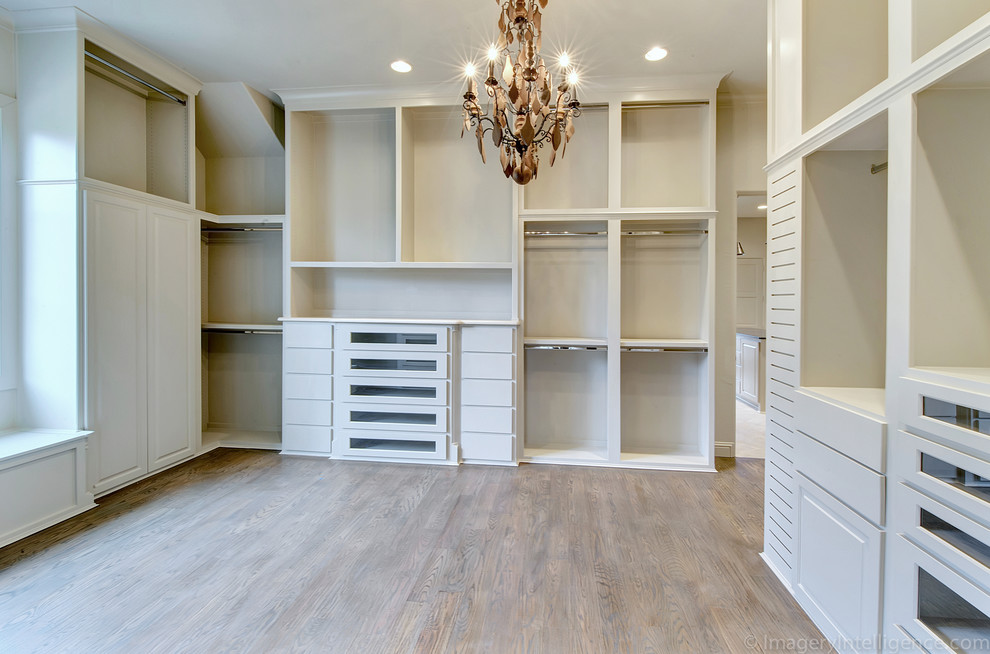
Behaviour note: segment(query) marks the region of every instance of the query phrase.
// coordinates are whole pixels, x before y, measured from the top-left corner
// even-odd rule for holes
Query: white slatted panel
[[[801,172],[798,164],[772,172],[769,179],[767,301],[767,413],[765,527],[764,551],[770,562],[789,583],[793,579],[796,494],[796,482],[794,468],[794,391],[799,385],[799,357],[798,342],[800,334],[798,292],[800,285],[801,224],[800,209]]]

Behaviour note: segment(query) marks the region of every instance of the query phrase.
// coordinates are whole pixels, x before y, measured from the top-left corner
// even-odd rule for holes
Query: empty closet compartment
[[[887,117],[884,113],[845,138],[862,148],[850,150],[846,141],[836,141],[806,158],[801,252],[783,252],[781,258],[792,256],[801,266],[804,289],[801,298],[801,386],[814,389],[817,393],[879,416],[885,416],[884,395],[886,369],[887,253]],[[781,247],[773,237],[767,247],[773,252]],[[772,347],[782,348],[786,346],[776,341]]]
[[[388,377],[399,379],[404,377],[417,378],[447,378],[449,370],[448,355],[442,352],[385,352],[373,350],[366,351],[354,350],[337,350],[334,355],[335,359],[334,369],[337,375],[343,377],[351,376]]]
[[[709,437],[708,396],[708,353],[702,350],[658,351],[624,349],[621,354],[621,451],[623,461],[641,460],[645,462],[710,465],[711,446]]]
[[[621,147],[622,158],[621,191],[621,206],[625,208],[692,207],[706,207],[712,205],[713,191],[712,131],[714,126],[709,103],[705,101],[687,101],[683,102],[622,104]]]
[[[512,317],[512,271],[508,269],[475,269],[387,268],[360,267],[350,268],[293,266],[292,271],[292,315],[299,317],[315,317],[361,319],[451,319],[506,320]]]
[[[911,0],[912,18],[912,59],[916,60],[955,35],[981,17],[990,12],[990,3],[986,0],[957,0],[953,2],[946,2],[942,0]]]
[[[335,329],[337,346],[344,349],[364,349],[422,351],[447,351],[448,335],[448,327],[439,326],[395,325],[355,324],[336,324]]]
[[[84,175],[89,178],[182,202],[189,202],[189,118],[185,94],[87,40],[85,44],[85,73],[84,88],[85,102]]]
[[[338,430],[335,436],[335,451],[338,455],[363,458],[382,458],[399,460],[418,459],[437,459],[442,460],[447,458],[447,434],[431,434],[427,433],[417,434],[381,431],[362,431]]]
[[[396,109],[378,109],[290,112],[288,116],[289,160],[289,195],[292,217],[291,261],[341,261],[392,262],[396,260]]]
[[[204,222],[202,233],[201,261],[202,271],[201,284],[202,317],[205,324],[232,324],[266,326],[275,326],[281,311],[282,293],[281,270],[282,232],[280,226],[217,224]]]
[[[888,72],[888,2],[863,2],[859,0],[803,0],[802,69],[802,84],[803,131],[806,132],[886,79]]]
[[[280,334],[276,331],[266,332],[244,332],[204,331],[202,338],[202,394],[204,445],[217,442],[226,445],[278,448],[280,442],[282,377],[281,372],[282,351]]]
[[[513,241],[512,220],[512,184],[506,180],[498,164],[499,154],[487,136],[484,141],[489,165],[482,165],[473,132],[460,139],[463,109],[459,106],[415,107],[402,109],[401,171],[401,260],[408,262],[509,262],[512,258]]]
[[[525,338],[550,339],[558,338],[599,340],[604,345],[607,325],[608,257],[607,225],[605,221],[526,221],[525,226],[524,255]]]
[[[623,340],[690,340],[694,346],[705,346],[708,339],[711,319],[709,295],[710,279],[708,221],[642,223],[637,221],[623,221],[621,241],[621,336]]]
[[[523,188],[523,209],[536,211],[604,208],[608,207],[609,161],[609,114],[607,106],[581,106],[581,116],[574,120],[575,134],[572,140],[576,144],[566,146],[577,148],[571,155],[567,155],[562,145],[551,166],[551,148],[543,148],[540,152],[539,175]]]
[[[990,301],[990,259],[985,245],[990,241],[990,221],[986,220],[986,207],[990,201],[990,185],[985,183],[990,167],[986,154],[990,145],[990,73],[990,55],[984,55],[959,72],[916,95],[916,123],[914,174],[915,190],[913,208],[911,302],[911,365],[984,384],[982,392],[990,391]]]
[[[604,347],[598,349],[576,348],[547,348],[530,346],[525,349],[525,458],[532,461],[563,462],[580,461],[585,462],[606,461],[608,456],[607,439],[607,354]]]

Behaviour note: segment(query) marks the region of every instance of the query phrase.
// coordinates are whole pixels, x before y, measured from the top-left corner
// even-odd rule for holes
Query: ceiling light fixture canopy
[[[575,131],[573,120],[582,114],[576,91],[578,77],[570,57],[565,53],[558,58],[560,81],[554,98],[552,75],[541,54],[542,38],[542,9],[546,8],[548,0],[495,0],[501,7],[498,25],[499,34],[497,42],[488,48],[487,76],[484,82],[485,91],[490,99],[488,112],[479,105],[474,65],[465,69],[469,80],[463,103],[463,132],[475,130],[481,157],[485,163],[484,136],[490,130],[492,142],[499,151],[502,171],[522,186],[537,177],[539,162],[538,150],[546,144],[551,145],[550,166],[554,164],[558,151],[562,157]]]
[[[658,61],[663,59],[667,56],[668,52],[666,49],[657,46],[648,51],[645,55],[645,59],[652,62]]]

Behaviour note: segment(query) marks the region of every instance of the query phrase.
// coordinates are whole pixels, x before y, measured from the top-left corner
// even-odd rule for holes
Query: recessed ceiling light
[[[402,60],[396,60],[390,64],[392,70],[401,73],[407,73],[412,70],[412,66],[408,63]]]
[[[756,207],[758,211],[759,210],[765,210],[769,207],[765,204],[761,204]]]
[[[645,55],[645,58],[649,61],[658,61],[666,57],[668,53],[666,49],[657,46],[648,51]]]

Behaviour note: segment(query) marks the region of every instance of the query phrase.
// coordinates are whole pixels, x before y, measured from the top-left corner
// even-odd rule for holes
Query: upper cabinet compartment
[[[196,115],[197,208],[218,215],[283,215],[285,210],[285,175],[284,112],[266,97],[241,83],[206,83],[197,98]]]
[[[290,163],[290,211],[292,215],[291,261],[336,262],[396,262],[396,110],[392,108],[379,109],[307,111],[294,111],[289,114]]]
[[[711,138],[712,125],[708,102],[670,102],[672,103],[623,104],[621,120],[621,206],[625,208],[706,207],[711,204],[712,155]]]
[[[581,108],[581,116],[575,120],[575,134],[567,147],[573,153],[559,152],[551,168],[549,148],[543,150],[541,158],[540,176],[529,183],[524,190],[524,210],[603,209],[608,206],[609,161],[609,114],[607,106],[589,106]]]
[[[888,75],[888,9],[886,0],[804,0],[803,31],[803,112],[802,125],[805,133],[886,79]]]
[[[462,107],[430,107],[406,107],[402,109],[401,173],[402,177],[401,236],[401,262],[509,262],[512,257],[512,182],[505,178],[498,164],[499,153],[487,135],[484,144],[488,165],[481,163],[472,132],[461,139]]]
[[[85,41],[84,122],[84,176],[93,179],[182,202],[189,202],[189,115],[188,98],[185,94],[91,42]]]
[[[929,52],[990,11],[990,0],[953,0],[949,2],[942,0],[912,0],[912,60],[916,60]]]

